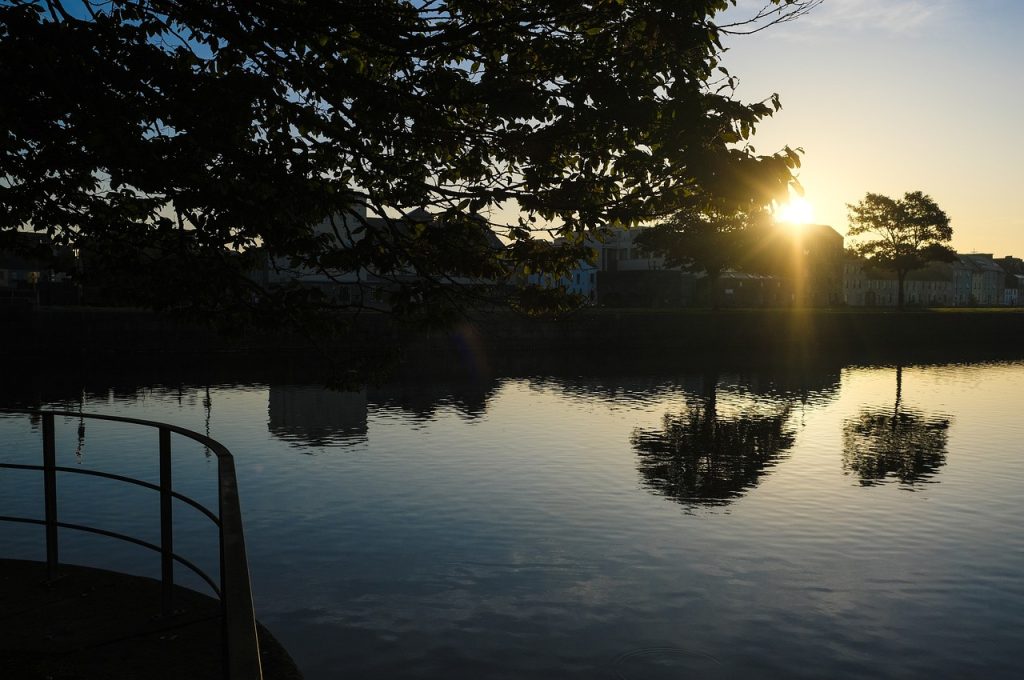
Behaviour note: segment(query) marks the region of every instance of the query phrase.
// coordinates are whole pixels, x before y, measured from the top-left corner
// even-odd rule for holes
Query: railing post
[[[167,428],[161,427],[159,433],[160,487],[161,566],[161,607],[163,616],[169,616],[173,609],[172,599],[174,579],[173,574],[173,536],[171,460],[170,432]]]
[[[226,566],[228,557],[226,549],[224,525],[224,503],[223,494],[224,474],[222,462],[218,458],[218,516],[221,520],[219,527],[219,555],[221,622],[222,635],[221,646],[224,660],[223,673],[224,680],[233,680],[234,673],[234,661],[231,655],[231,642],[232,632],[229,624],[230,618],[230,612],[229,601],[234,595],[229,586],[229,579]]]
[[[54,416],[51,412],[42,414],[43,434],[44,499],[47,561],[47,576],[50,581],[56,580],[59,562],[58,545],[56,471]]]
[[[252,678],[258,680],[263,677],[262,673],[257,630],[255,625],[250,578],[247,565],[239,504],[237,481],[231,456],[218,453],[219,510],[221,537],[220,553],[221,557],[221,594],[225,628],[225,677],[231,680]]]

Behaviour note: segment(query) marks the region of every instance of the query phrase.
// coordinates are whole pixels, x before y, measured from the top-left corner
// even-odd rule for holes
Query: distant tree
[[[757,123],[779,109],[778,97],[747,104],[735,98],[735,79],[720,67],[723,35],[750,32],[803,15],[821,0],[768,0],[749,20],[723,14],[736,0],[547,2],[512,0],[281,0],[247,3],[182,0],[0,0],[0,129],[0,230],[44,230],[57,244],[88,245],[108,266],[143,257],[133,276],[155,273],[131,288],[143,303],[245,315],[261,313],[278,323],[292,321],[302,309],[333,310],[351,304],[299,286],[263,288],[245,272],[265,254],[287,259],[292,267],[324,273],[367,269],[390,282],[393,308],[411,313],[450,302],[453,280],[500,279],[513,271],[567,271],[584,255],[585,233],[605,225],[628,226],[665,218],[684,205],[701,206],[708,196],[738,207],[766,203],[786,193],[797,160],[790,150],[759,156],[747,143]],[[341,253],[330,237],[314,235],[311,226],[333,215],[335,235],[352,245]],[[558,249],[535,246],[553,231],[565,237]],[[493,248],[494,231],[506,237],[509,248]],[[510,205],[515,218],[489,220]],[[385,217],[382,223],[365,219],[365,211]]]
[[[750,213],[719,208],[682,210],[669,220],[648,229],[637,236],[636,242],[644,250],[664,257],[666,266],[679,267],[686,271],[705,273],[710,306],[716,310],[719,305],[717,292],[720,275],[728,269],[762,270],[767,266],[767,258],[758,257],[758,242],[768,235],[762,230],[768,219],[767,213],[762,211]]]
[[[904,281],[909,272],[922,268],[935,261],[953,261],[956,253],[948,246],[953,233],[948,216],[938,206],[932,198],[919,191],[904,194],[903,199],[894,199],[880,194],[868,193],[858,204],[848,204],[850,225],[847,236],[866,238],[851,246],[854,252],[880,268],[895,272],[898,280],[898,308],[904,307]]]

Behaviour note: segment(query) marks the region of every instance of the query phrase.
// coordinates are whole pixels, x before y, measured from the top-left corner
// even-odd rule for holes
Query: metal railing
[[[42,418],[43,465],[0,463],[0,468],[43,471],[44,481],[44,519],[15,516],[0,516],[0,521],[44,525],[46,534],[47,569],[50,580],[57,577],[59,564],[58,529],[69,529],[97,534],[129,542],[161,553],[161,607],[165,616],[171,614],[174,588],[174,561],[187,567],[209,585],[221,601],[225,676],[229,680],[259,680],[262,676],[261,664],[244,541],[237,484],[232,456],[222,444],[206,436],[178,426],[141,419],[63,411],[0,409],[0,413],[26,415]],[[56,465],[55,432],[55,416],[119,422],[155,428],[159,435],[159,485],[107,472]],[[57,472],[98,476],[158,491],[160,495],[160,545],[124,534],[96,527],[60,521],[57,515]],[[195,500],[173,490],[171,475],[171,433],[195,440],[215,454],[218,465],[218,510],[216,514]],[[219,530],[219,580],[215,581],[195,564],[173,551],[173,498],[190,505],[209,519]]]

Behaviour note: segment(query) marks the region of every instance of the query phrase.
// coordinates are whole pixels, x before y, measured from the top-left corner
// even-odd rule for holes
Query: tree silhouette
[[[705,208],[701,210],[682,210],[670,220],[654,226],[637,236],[636,243],[645,250],[664,257],[668,267],[680,266],[683,270],[706,273],[710,307],[719,308],[718,281],[724,270],[735,268],[760,271],[761,258],[754,257],[761,237],[768,236],[763,224],[769,219],[766,211],[730,211],[726,209]]]
[[[746,104],[735,97],[736,80],[719,66],[724,34],[746,33],[802,15],[821,0],[770,0],[748,21],[721,18],[735,0],[692,0],[681,4],[627,0],[572,3],[381,0],[283,0],[244,4],[185,0],[28,0],[0,3],[0,125],[6,132],[0,155],[0,233],[27,228],[45,232],[58,244],[90,249],[106,271],[131,264],[129,292],[141,303],[227,314],[292,319],[303,309],[347,309],[358,303],[298,285],[267,286],[248,274],[267,254],[295,269],[322,273],[367,271],[387,282],[390,308],[409,313],[448,305],[460,280],[504,281],[514,272],[564,272],[585,256],[587,232],[665,218],[686,203],[700,206],[711,197],[736,207],[765,204],[786,194],[798,158],[790,149],[759,156],[747,143],[756,125],[781,107],[777,97]],[[551,230],[564,237],[555,248],[544,238]],[[329,219],[326,234],[311,228]]]
[[[926,480],[935,474],[945,462],[950,419],[930,416],[902,409],[902,367],[897,366],[896,374],[897,384],[895,405],[891,412],[877,408],[863,408],[856,417],[845,421],[843,427],[843,469],[858,475],[861,485],[869,486],[894,477],[904,484],[912,484]]]
[[[760,413],[753,410],[732,416],[720,416],[717,409],[717,388],[712,382],[702,399],[689,399],[680,413],[665,413],[660,430],[635,429],[630,441],[638,456],[637,466],[645,486],[658,493],[685,505],[720,505],[728,503],[756,484],[761,476],[794,443],[794,434],[788,423],[791,408],[787,405],[776,406],[773,413]]]
[[[896,200],[880,194],[869,193],[857,204],[848,204],[850,225],[847,235],[853,237],[866,236],[870,238],[851,247],[855,253],[881,268],[895,272],[898,280],[898,308],[904,307],[904,282],[908,272],[923,268],[933,261],[953,261],[956,253],[948,246],[953,234],[948,217],[931,198],[919,191],[904,194],[904,199]]]

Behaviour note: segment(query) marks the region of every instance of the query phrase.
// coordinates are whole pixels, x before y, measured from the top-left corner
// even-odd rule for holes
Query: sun
[[[811,224],[814,220],[814,210],[812,205],[804,198],[795,196],[785,203],[778,206],[775,211],[775,219],[780,222],[784,222],[796,225]]]

